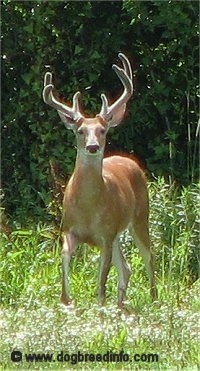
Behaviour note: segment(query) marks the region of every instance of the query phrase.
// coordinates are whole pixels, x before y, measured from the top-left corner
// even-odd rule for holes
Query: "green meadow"
[[[200,282],[198,278],[200,260],[198,215],[199,209],[199,188],[196,184],[178,189],[166,183],[161,178],[149,184],[150,204],[150,222],[151,238],[156,258],[156,272],[159,297],[157,302],[152,303],[149,294],[149,285],[142,260],[129,235],[125,233],[121,239],[123,251],[132,269],[132,273],[127,293],[126,311],[119,310],[116,305],[117,273],[112,266],[107,283],[107,302],[105,307],[98,308],[96,294],[99,263],[99,251],[96,247],[80,246],[72,260],[70,278],[71,294],[75,302],[67,308],[60,304],[61,280],[61,261],[60,257],[61,241],[59,228],[50,224],[39,223],[26,229],[15,227],[10,234],[2,234],[0,256],[1,295],[0,318],[0,369],[84,369],[105,370],[109,369],[138,370],[198,370],[200,366],[199,350],[200,340]],[[21,352],[21,360],[17,359],[18,353],[11,352]]]

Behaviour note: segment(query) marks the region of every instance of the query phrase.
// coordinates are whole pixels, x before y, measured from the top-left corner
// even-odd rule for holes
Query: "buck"
[[[44,102],[56,109],[67,129],[72,129],[76,136],[77,146],[77,153],[74,171],[66,187],[64,195],[62,228],[63,233],[62,268],[62,289],[61,302],[66,305],[70,303],[68,275],[70,259],[77,246],[84,243],[93,246],[98,246],[101,252],[98,295],[98,301],[100,305],[104,305],[105,299],[105,288],[109,271],[112,263],[118,270],[118,306],[123,307],[126,296],[126,291],[130,275],[130,269],[122,253],[120,246],[120,234],[127,229],[131,232],[143,258],[150,281],[150,292],[153,299],[157,297],[154,272],[153,257],[150,244],[148,220],[149,209],[147,187],[144,173],[136,162],[128,157],[118,156],[111,156],[103,159],[106,137],[109,128],[119,125],[124,115],[127,103],[133,93],[132,72],[130,62],[124,54],[119,53],[119,57],[122,63],[122,68],[114,64],[112,67],[123,85],[123,93],[115,102],[109,105],[105,94],[101,94],[102,104],[100,113],[91,118],[86,118],[80,108],[80,91],[74,94],[72,108],[58,98],[52,82],[52,75],[49,71],[45,74],[43,96]]]

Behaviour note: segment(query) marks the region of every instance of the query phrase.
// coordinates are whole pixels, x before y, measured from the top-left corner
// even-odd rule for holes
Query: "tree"
[[[135,77],[135,98],[130,102],[125,124],[108,135],[108,149],[126,150],[142,157],[151,172],[168,176],[182,183],[194,180],[197,167],[197,131],[196,120],[197,112],[196,91],[198,71],[198,51],[197,26],[198,9],[195,1],[186,2],[140,1],[84,1],[78,2],[10,1],[2,1],[2,39],[3,43],[2,62],[2,159],[2,186],[5,193],[5,206],[9,212],[26,221],[28,216],[40,218],[47,214],[45,208],[52,198],[49,192],[49,160],[53,160],[60,165],[67,178],[72,170],[76,152],[73,135],[62,126],[56,113],[44,104],[41,96],[44,73],[48,70],[53,71],[55,84],[59,92],[69,100],[77,89],[82,91],[84,110],[94,114],[100,110],[100,94],[103,90],[113,100],[122,88],[111,69],[111,64],[116,61],[118,51],[122,51],[132,59]]]

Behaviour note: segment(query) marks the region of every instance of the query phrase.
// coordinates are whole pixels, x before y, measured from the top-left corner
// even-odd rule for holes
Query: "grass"
[[[91,249],[86,246],[79,247],[71,266],[71,292],[75,303],[67,309],[59,303],[60,287],[60,251],[59,232],[53,226],[40,224],[25,230],[19,229],[14,231],[9,235],[2,234],[0,256],[1,263],[0,270],[1,281],[0,292],[1,297],[0,318],[0,369],[86,369],[169,370],[198,370],[200,366],[199,352],[200,334],[200,283],[197,278],[200,266],[198,217],[199,203],[199,186],[195,185],[179,190],[160,179],[149,186],[151,205],[151,215],[150,219],[152,240],[156,256],[157,281],[159,293],[159,300],[153,304],[150,299],[148,283],[145,270],[137,249],[133,247],[133,242],[126,233],[122,238],[122,247],[132,268],[132,274],[127,294],[129,299],[128,304],[131,309],[130,314],[120,311],[116,306],[116,282],[117,276],[114,268],[111,269],[107,285],[107,305],[102,310],[97,306],[96,296],[99,256],[98,248]],[[78,353],[105,354],[109,351],[115,353],[124,352],[130,359],[126,362],[75,362],[75,355],[65,361],[61,362],[65,354]],[[39,362],[27,362],[24,356],[29,353],[45,353],[54,354],[55,361]],[[23,352],[22,362],[12,362],[10,357],[14,349]],[[134,360],[134,354],[142,355],[142,361]],[[158,354],[158,362],[151,357]]]

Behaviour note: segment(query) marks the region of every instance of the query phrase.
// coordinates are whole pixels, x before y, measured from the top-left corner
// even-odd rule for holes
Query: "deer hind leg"
[[[144,262],[146,268],[150,283],[150,293],[153,300],[157,300],[157,290],[155,281],[154,264],[154,257],[151,248],[150,240],[149,235],[148,222],[146,219],[145,222],[139,224],[135,223],[133,227],[133,234],[135,243],[139,250]]]
[[[126,292],[128,284],[128,283],[131,273],[130,267],[128,265],[123,255],[120,247],[119,238],[118,238],[113,242],[112,259],[112,264],[117,268],[118,274],[118,299],[117,303],[119,307],[123,307],[123,303],[126,298]]]
[[[105,302],[105,297],[106,285],[107,279],[111,264],[112,254],[112,248],[106,247],[108,248],[103,247],[101,251],[100,265],[99,280],[98,298],[98,302],[100,306],[103,306]]]
[[[71,301],[69,294],[69,283],[68,279],[69,273],[69,266],[72,254],[75,250],[77,246],[78,243],[76,238],[72,233],[68,233],[64,235],[63,241],[62,260],[62,285],[61,302],[66,305],[69,305]]]

